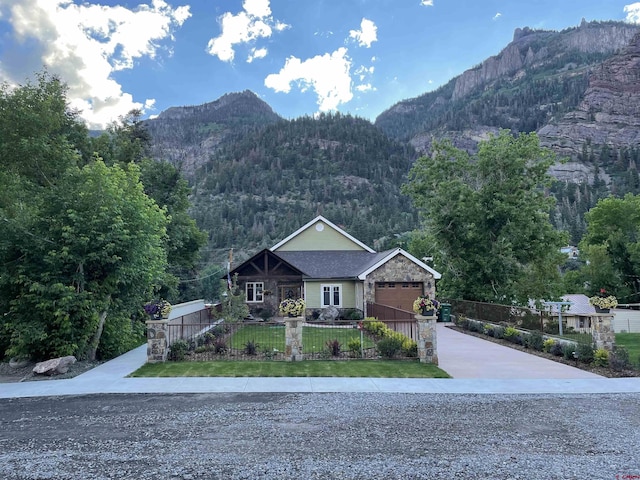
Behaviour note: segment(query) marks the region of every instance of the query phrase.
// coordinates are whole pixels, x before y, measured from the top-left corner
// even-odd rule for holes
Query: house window
[[[246,298],[248,303],[256,303],[263,302],[263,298],[264,282],[246,282]]]
[[[322,294],[322,298],[321,302],[323,307],[333,306],[337,307],[341,307],[342,303],[342,290],[341,285],[337,284],[333,285],[321,285]]]

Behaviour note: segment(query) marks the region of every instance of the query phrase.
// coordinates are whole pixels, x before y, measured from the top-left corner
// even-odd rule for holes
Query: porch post
[[[290,361],[299,361],[304,360],[302,338],[302,333],[304,322],[304,317],[301,316],[297,317],[285,317],[285,360]]]
[[[418,329],[418,338],[417,342],[419,362],[424,363],[431,363],[438,366],[437,345],[436,322],[437,318],[435,315],[431,316],[424,316],[416,314],[415,317],[417,321]]]

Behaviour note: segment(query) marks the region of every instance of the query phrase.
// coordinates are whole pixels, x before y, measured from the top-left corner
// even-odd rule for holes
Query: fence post
[[[304,317],[300,316],[301,317],[288,317],[284,319],[285,323],[285,360],[290,361],[299,361],[304,360],[302,338],[302,333],[304,321]]]
[[[607,313],[599,314],[592,314],[592,322],[593,328],[592,333],[593,341],[597,349],[601,348],[612,352],[615,346],[615,334],[612,323],[613,321],[613,314]]]
[[[431,363],[438,366],[437,345],[436,316],[424,316],[416,314],[415,317],[417,321],[418,329],[418,339],[417,343],[418,349],[418,355],[420,363]]]
[[[166,361],[168,352],[168,328],[169,322],[166,318],[161,320],[146,320],[147,334],[147,363],[153,363],[162,362]]]

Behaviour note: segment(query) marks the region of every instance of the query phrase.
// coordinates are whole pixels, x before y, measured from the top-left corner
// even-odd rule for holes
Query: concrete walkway
[[[146,344],[72,379],[0,384],[0,398],[98,394],[139,393],[193,393],[280,392],[322,393],[345,392],[374,392],[478,394],[640,393],[640,378],[608,379],[544,359],[450,330],[442,324],[438,324],[438,341],[440,366],[455,379],[345,378],[304,378],[125,378],[146,362]]]

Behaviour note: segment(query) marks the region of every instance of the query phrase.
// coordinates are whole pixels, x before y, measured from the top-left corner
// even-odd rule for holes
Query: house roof
[[[308,229],[320,222],[325,224],[369,253],[375,253],[375,251],[354,237],[322,216],[320,215],[315,218],[275,245],[269,249],[274,252]]]
[[[373,253],[361,251],[286,251],[282,252],[274,252],[279,257],[302,272],[305,277],[316,279],[345,278],[357,278],[360,274],[385,257],[387,252],[377,253]]]
[[[590,315],[595,313],[595,308],[589,303],[589,299],[586,295],[582,294],[569,294],[562,297],[563,301],[567,301],[572,303],[568,308],[567,313],[575,315]]]

